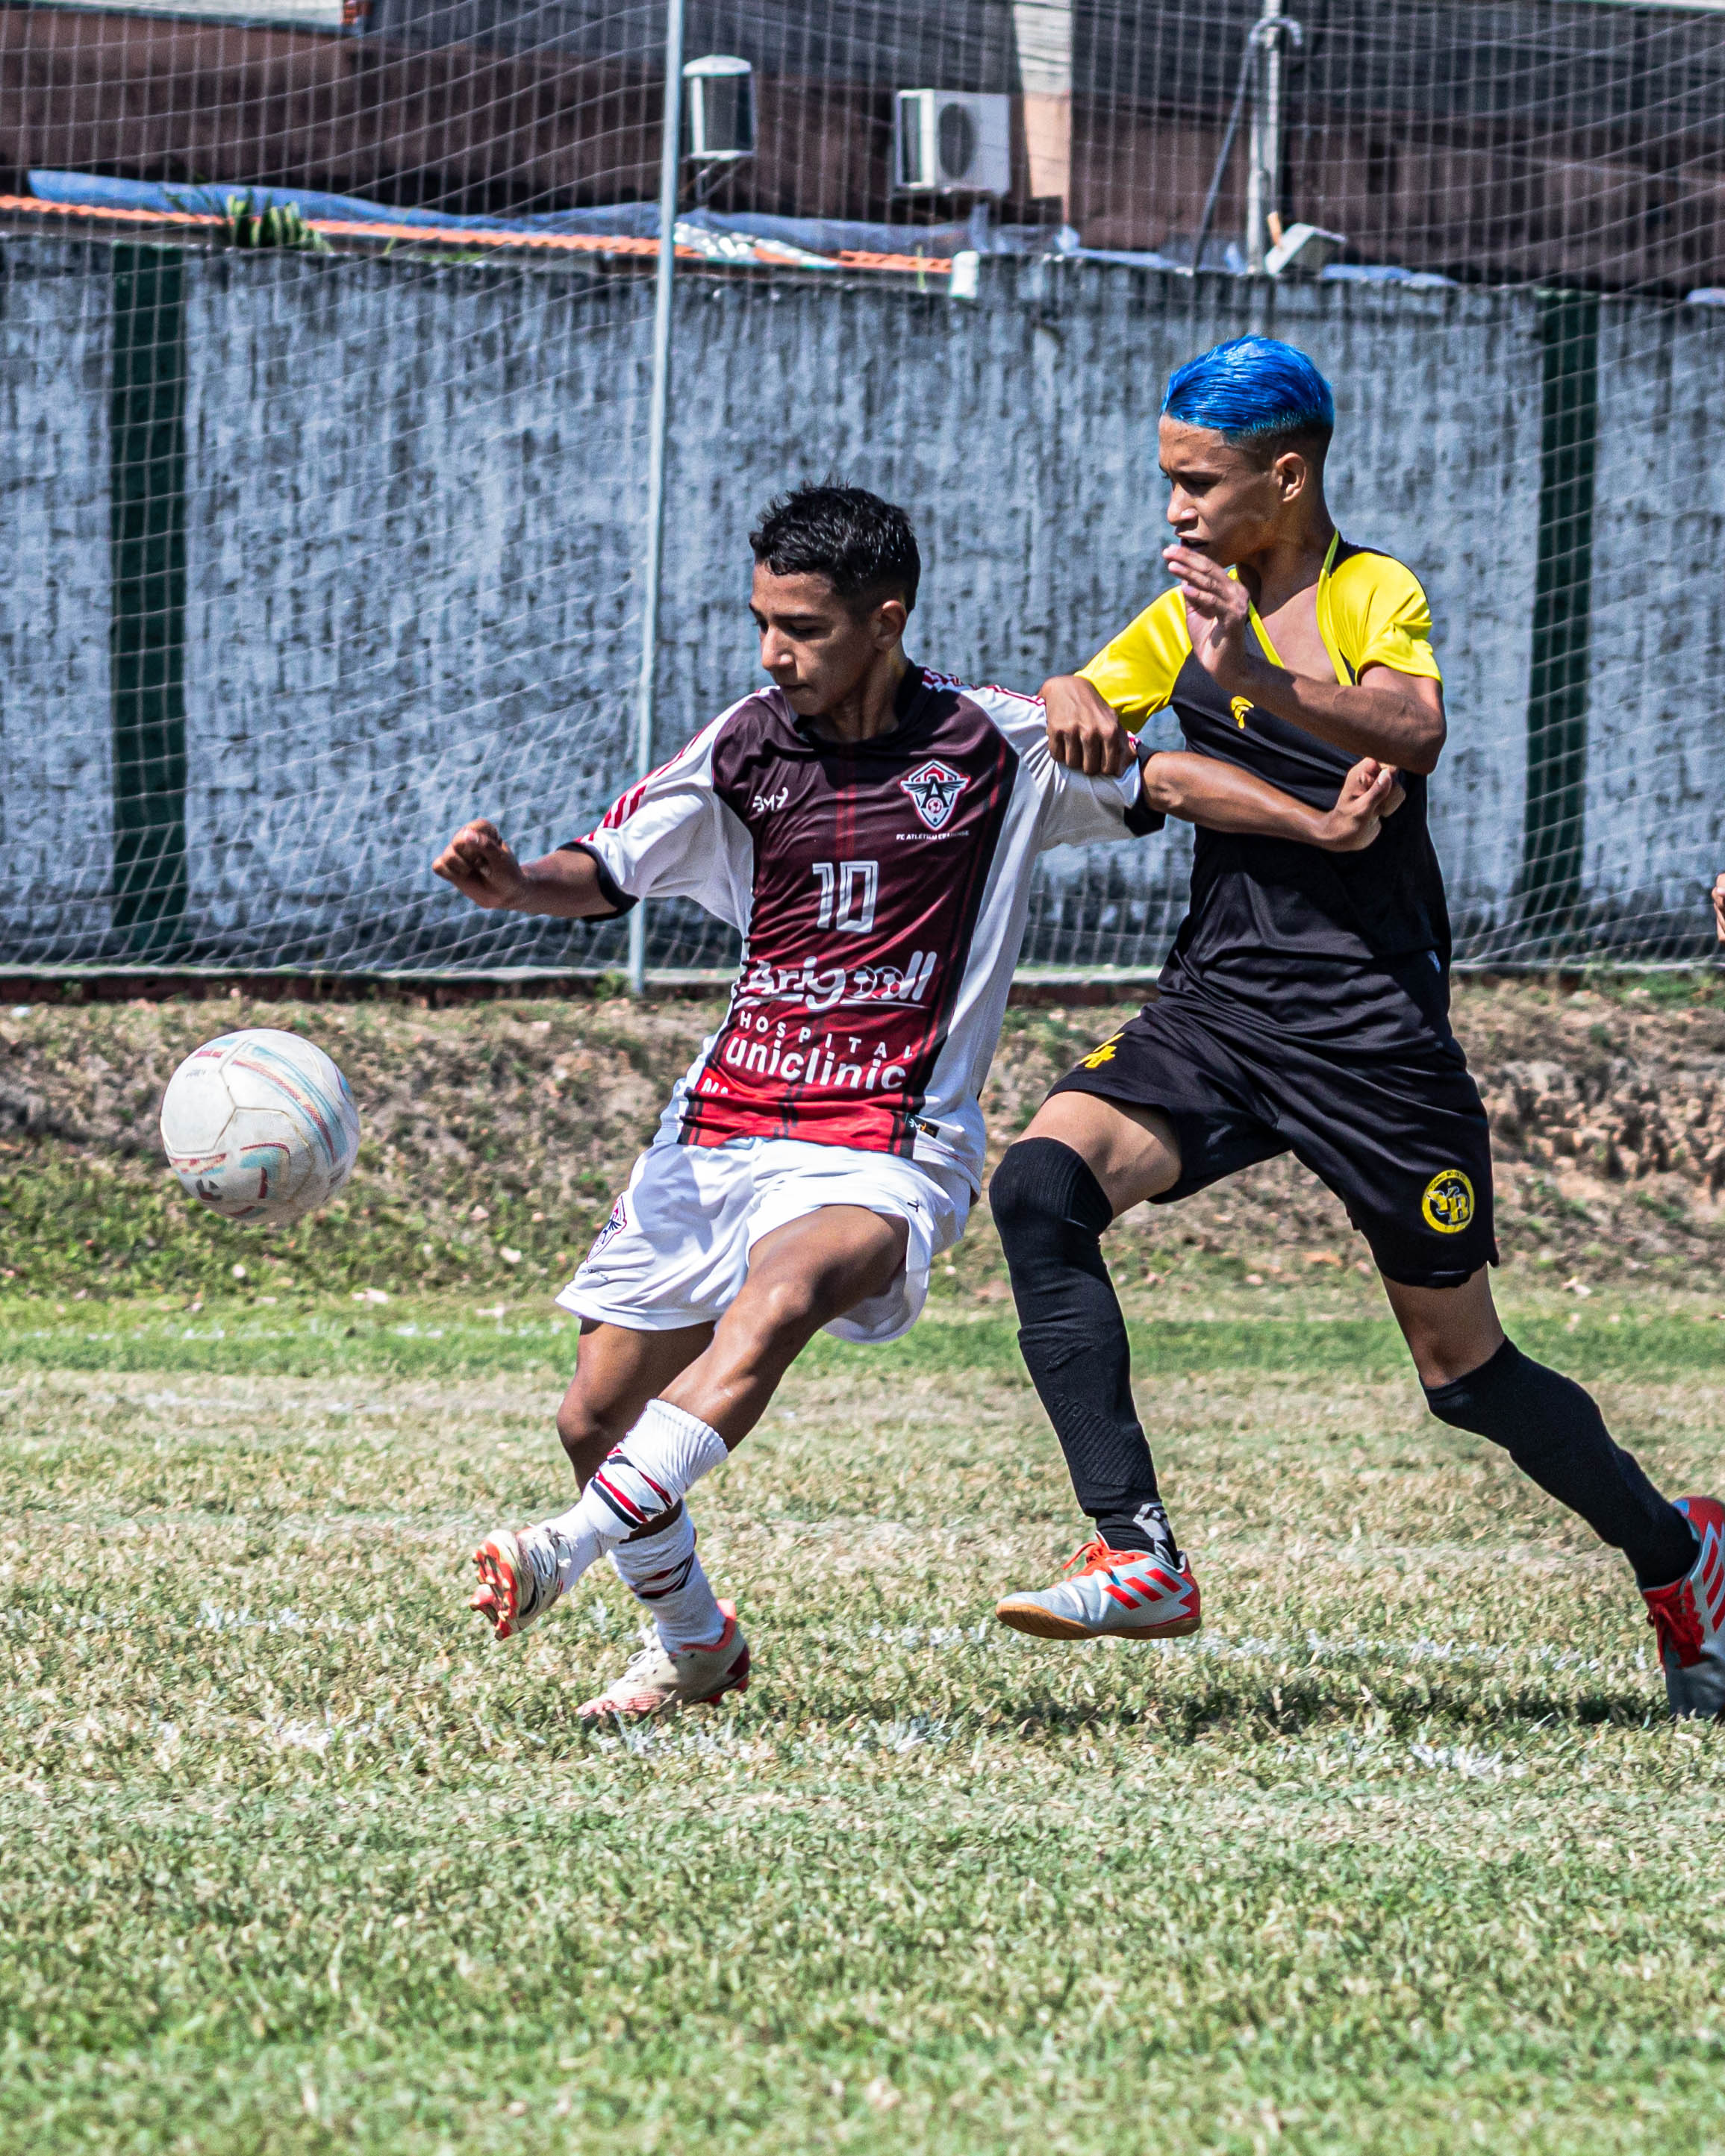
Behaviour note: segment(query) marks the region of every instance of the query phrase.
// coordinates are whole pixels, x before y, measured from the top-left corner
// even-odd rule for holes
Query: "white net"
[[[1432,802],[1463,957],[1496,963],[1690,959],[1709,947],[1701,890],[1721,860],[1717,542],[1725,517],[1719,396],[1725,324],[1725,11],[1590,0],[1187,0],[1149,10],[1120,0],[691,6],[653,741],[662,754],[758,679],[745,603],[752,518],[788,482],[838,472],[905,503],[928,561],[912,652],[958,675],[1027,687],[1085,659],[1163,587],[1153,419],[1169,367],[1221,336],[1268,328],[1310,350],[1337,391],[1333,502],[1346,536],[1407,559],[1432,595],[1453,729]],[[12,876],[0,903],[0,965],[442,971],[617,965],[625,932],[481,916],[429,876],[434,848],[466,814],[488,813],[527,851],[577,834],[634,775],[644,570],[665,7],[449,0],[271,0],[239,10],[187,0],[165,8],[0,7],[4,480],[13,557],[0,589],[0,775]],[[1050,860],[1031,916],[1027,964],[1151,970],[1181,912],[1187,851],[1178,837]],[[725,965],[727,932],[679,907],[652,907],[646,957],[657,968]]]

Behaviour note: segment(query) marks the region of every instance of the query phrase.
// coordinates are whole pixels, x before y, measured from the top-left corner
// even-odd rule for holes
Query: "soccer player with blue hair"
[[[1337,1194],[1368,1242],[1434,1414],[1502,1445],[1522,1470],[1629,1558],[1655,1627],[1673,1712],[1714,1716],[1725,1707],[1725,1507],[1707,1496],[1668,1502],[1610,1435],[1589,1395],[1507,1341],[1493,1306],[1488,1267],[1497,1261],[1487,1118],[1448,1019],[1450,935],[1441,875],[1426,825],[1426,788],[1446,740],[1443,693],[1422,587],[1401,562],[1342,538],[1326,505],[1322,475],[1335,418],[1330,388],[1307,356],[1276,339],[1245,336],[1215,347],[1174,372],[1158,438],[1174,538],[1163,556],[1175,582],[1082,670],[1044,686],[1055,756],[1103,774],[1124,763],[1125,728],[1171,707],[1189,748],[1245,770],[1315,808],[1327,808],[1360,758],[1395,768],[1406,796],[1370,850],[1341,855],[1280,837],[1197,830],[1190,902],[1151,1005],[1061,1081],[993,1177],[990,1199],[1010,1267],[1024,1357],[1096,1532],[1073,1577],[999,1604],[1003,1623],[1046,1638],[1176,1636],[1199,1629],[1199,1589],[1171,1529],[1132,1394],[1127,1337],[1099,1243],[1111,1221],[1140,1202],[1172,1203],[1251,1163],[1291,1152]]]

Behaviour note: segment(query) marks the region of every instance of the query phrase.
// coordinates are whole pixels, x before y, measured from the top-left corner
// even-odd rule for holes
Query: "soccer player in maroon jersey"
[[[742,932],[743,957],[725,1017],[675,1089],[660,1130],[561,1303],[583,1320],[578,1367],[557,1420],[582,1494],[573,1507],[531,1528],[492,1533],[476,1552],[480,1608],[501,1639],[537,1620],[604,1553],[655,1619],[643,1653],[583,1714],[641,1716],[714,1700],[747,1684],[749,1655],[732,1608],[716,1603],[697,1558],[685,1494],[755,1426],[788,1366],[819,1328],[863,1342],[899,1337],[920,1314],[933,1259],[958,1239],[983,1176],[984,1132],[978,1098],[994,1048],[1026,920],[1033,860],[1044,848],[1152,831],[1168,814],[1348,851],[1369,844],[1396,798],[1392,774],[1363,762],[1333,809],[1313,809],[1233,767],[1189,753],[1152,756],[1114,778],[1068,768],[1050,754],[1041,703],[995,688],[971,688],[907,661],[901,644],[921,567],[905,514],[861,490],[821,486],[773,503],[755,533],[752,604],[771,685],[741,699],[614,807],[587,838],[522,865],[490,823],[468,824],[434,864],[436,872],[480,906],[569,918],[613,918],[649,894],[691,898]],[[1060,745],[1081,767],[1081,737]]]

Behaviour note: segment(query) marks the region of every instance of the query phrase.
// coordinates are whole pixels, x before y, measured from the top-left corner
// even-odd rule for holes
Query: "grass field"
[[[548,1421],[573,1342],[528,1301],[482,1317],[465,1301],[20,1304],[0,1313],[0,2145],[36,2152],[829,2149],[986,2152],[1725,2149],[1725,1908],[1717,1881],[1725,1733],[1671,1727],[1628,1579],[1480,1444],[1422,1418],[1393,1340],[1366,1300],[1210,1286],[1139,1327],[1141,1400],[1207,1595],[1207,1630],[1162,1647],[1043,1645],[991,1625],[993,1591],[1045,1577],[1077,1537],[1062,1473],[998,1307],[949,1300],[901,1350],[816,1353],[751,1445],[700,1494],[706,1555],[754,1636],[757,1683],[720,1713],[650,1734],[583,1735],[571,1707],[629,1650],[632,1611],[608,1572],[525,1640],[498,1649],[465,1609],[464,1555],[480,1530],[541,1512],[561,1487]],[[1613,1423],[1671,1485],[1718,1486],[1725,1372],[1709,1301],[1625,1288],[1526,1301],[1520,1335],[1595,1380]]]
[[[634,1617],[608,1570],[542,1629],[501,1650],[466,1609],[465,1554],[481,1531],[544,1512],[564,1488],[549,1421],[575,1342],[546,1299],[598,1222],[708,1016],[701,1006],[275,1007],[230,1003],[13,1009],[0,1028],[0,2148],[164,2156],[339,2150],[1023,2152],[1725,2150],[1725,1908],[1715,1881],[1725,1732],[1669,1725],[1627,1578],[1481,1445],[1425,1419],[1361,1250],[1333,1202],[1285,1163],[1122,1227],[1109,1246],[1134,1325],[1141,1400],[1206,1593],[1206,1631],[1167,1647],[1039,1645],[992,1625],[998,1589],[1045,1579],[1078,1537],[1062,1470],[1017,1358],[997,1241],[981,1210],[915,1334],[873,1354],[819,1342],[749,1448],[700,1493],[706,1556],[752,1633],[757,1681],[719,1714],[655,1733],[583,1734],[571,1711],[632,1649]],[[1507,1298],[1523,1343],[1597,1385],[1615,1424],[1673,1486],[1722,1483],[1725,986],[1704,979],[1563,996],[1538,984],[1466,989],[1458,1017],[1495,1119]],[[367,1119],[359,1172],[336,1205],[284,1239],[245,1237],[192,1214],[162,1169],[152,1119],[166,1074],[195,1041],[237,1024],[292,1024],[336,1050]],[[1000,1139],[1115,1013],[1014,1011],[988,1096]]]

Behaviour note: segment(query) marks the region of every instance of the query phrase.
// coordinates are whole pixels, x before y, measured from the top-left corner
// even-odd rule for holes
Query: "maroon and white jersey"
[[[624,794],[579,846],[596,860],[604,893],[620,911],[646,896],[690,898],[742,932],[742,958],[725,1019],[677,1086],[657,1142],[712,1147],[741,1137],[783,1137],[898,1154],[958,1168],[980,1188],[985,1135],[978,1097],[993,1052],[1026,921],[1033,859],[1042,849],[1142,834],[1162,821],[1142,804],[1136,765],[1118,779],[1090,778],[1062,767],[1048,752],[1040,701],[912,669],[900,688],[896,729],[865,743],[837,743],[814,735],[777,688],[764,688],[724,711],[663,767]]]

